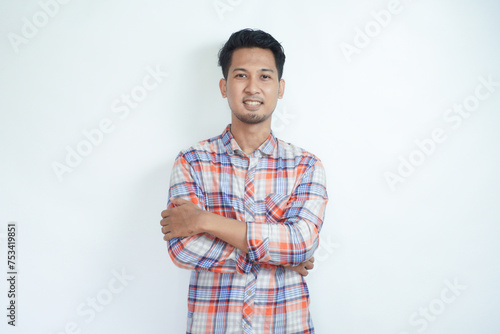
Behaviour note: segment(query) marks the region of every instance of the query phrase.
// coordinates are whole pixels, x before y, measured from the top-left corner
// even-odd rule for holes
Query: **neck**
[[[238,120],[233,118],[231,126],[231,132],[236,141],[242,150],[248,155],[252,154],[256,150],[264,143],[271,133],[270,118],[268,123],[267,121],[261,123],[255,124],[250,124],[244,123]]]

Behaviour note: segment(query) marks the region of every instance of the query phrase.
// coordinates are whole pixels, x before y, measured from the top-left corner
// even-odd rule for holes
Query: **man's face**
[[[285,84],[284,80],[279,80],[273,52],[267,49],[255,48],[242,48],[234,51],[232,57],[231,65],[228,71],[227,80],[223,79],[220,80],[220,89],[223,97],[228,99],[229,106],[232,112],[233,122],[237,120],[247,124],[255,124],[267,121],[270,126],[271,116],[277,104],[277,100],[282,98],[284,93]]]

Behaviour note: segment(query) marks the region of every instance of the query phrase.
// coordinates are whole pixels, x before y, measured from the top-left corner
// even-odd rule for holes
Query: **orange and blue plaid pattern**
[[[169,199],[183,198],[191,201],[203,209],[230,218],[236,219],[247,223],[248,254],[207,233],[184,238],[173,238],[168,243],[168,251],[174,263],[180,267],[192,270],[188,298],[188,316],[187,333],[315,333],[309,310],[309,291],[303,276],[284,266],[295,266],[311,258],[317,247],[327,201],[325,172],[320,160],[312,154],[276,138],[273,134],[251,155],[246,155],[239,147],[232,135],[229,125],[221,135],[201,142],[179,154],[172,169]]]

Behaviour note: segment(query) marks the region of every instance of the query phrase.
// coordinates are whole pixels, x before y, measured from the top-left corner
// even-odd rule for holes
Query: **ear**
[[[221,78],[219,82],[219,86],[221,93],[222,97],[225,98],[227,97],[226,88],[226,81],[223,77],[222,80]]]
[[[282,99],[284,94],[285,88],[285,80],[283,79],[281,79],[279,83],[278,98],[281,99]]]

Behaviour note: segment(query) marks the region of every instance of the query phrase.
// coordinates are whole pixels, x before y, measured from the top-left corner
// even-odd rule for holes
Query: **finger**
[[[308,271],[306,269],[303,265],[298,265],[300,266],[290,267],[290,270],[291,268],[294,272],[295,271],[301,275],[302,276],[306,276],[308,275]]]
[[[160,225],[165,226],[167,225],[169,221],[168,218],[165,218],[160,221]]]
[[[304,265],[305,269],[310,270],[314,268],[314,264],[310,262],[308,263],[307,263]]]
[[[163,210],[161,213],[161,217],[164,218],[165,218],[170,214],[170,210]]]
[[[302,265],[294,266],[285,266],[284,268],[292,270],[298,273],[302,276],[307,276],[308,274],[308,270],[301,264]]]
[[[179,237],[168,227],[164,227],[162,228],[162,232],[164,235],[164,240],[168,241],[169,240],[174,239],[172,238]]]
[[[313,263],[314,261],[314,257],[310,257],[312,258],[308,260]]]
[[[183,204],[191,203],[191,202],[186,200],[182,198],[173,198],[172,200],[171,198],[171,203],[176,206],[185,205]]]

